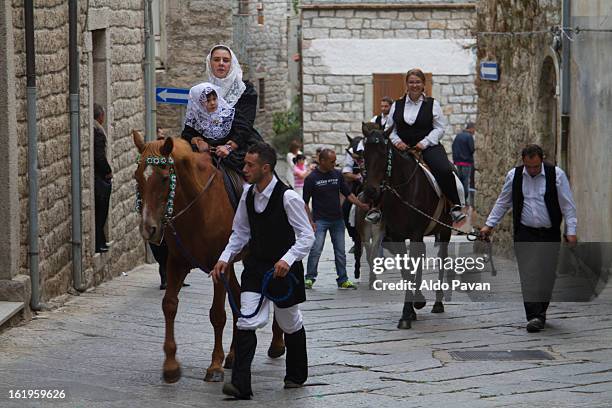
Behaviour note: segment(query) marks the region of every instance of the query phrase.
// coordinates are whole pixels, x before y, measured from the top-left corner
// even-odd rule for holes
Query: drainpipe
[[[24,0],[26,55],[27,101],[27,123],[28,145],[28,208],[29,212],[28,253],[31,284],[31,290],[30,309],[37,311],[41,309],[40,300],[40,285],[38,239],[39,230],[38,225],[38,176],[37,147],[36,99],[37,99],[35,62],[34,19],[34,9],[33,0]]]
[[[79,73],[78,32],[78,0],[69,0],[68,4],[69,12],[69,93],[70,115],[70,135],[71,173],[71,197],[72,219],[72,258],[73,286],[76,290],[81,292],[85,290],[82,280],[82,232],[81,213],[82,209],[81,194],[80,125],[79,121],[80,107],[79,84],[80,86]]]
[[[571,83],[570,70],[570,42],[566,34],[562,33],[562,47],[561,70],[561,163],[567,172],[569,163],[568,152],[570,116],[570,87]],[[566,28],[570,27],[571,21],[571,5],[570,0],[563,0],[562,5],[562,27]]]
[[[152,0],[145,0],[145,11],[144,15],[145,31],[145,58],[143,62],[144,70],[145,94],[145,140],[150,141],[156,139],[156,131],[155,127],[156,119],[154,86],[155,64],[155,42],[153,30],[153,19]]]

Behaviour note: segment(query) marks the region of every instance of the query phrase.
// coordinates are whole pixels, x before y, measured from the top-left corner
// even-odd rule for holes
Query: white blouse
[[[437,145],[443,136],[446,125],[446,120],[444,116],[440,105],[438,101],[434,99],[432,111],[433,115],[433,129],[420,143],[424,144],[427,147]],[[422,95],[417,102],[412,101],[407,95],[406,100],[403,117],[405,122],[409,125],[413,125],[417,117],[422,104],[425,99],[425,95]],[[387,130],[395,124],[393,118],[395,111],[395,102],[394,102],[389,113],[385,128]],[[390,136],[391,142],[395,145],[401,141],[396,129],[395,127]]]

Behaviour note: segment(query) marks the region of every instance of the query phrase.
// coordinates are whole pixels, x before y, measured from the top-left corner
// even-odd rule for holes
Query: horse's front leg
[[[165,359],[163,365],[163,377],[165,382],[169,383],[173,383],[179,380],[181,376],[181,368],[179,363],[176,359],[176,352],[177,348],[174,336],[174,322],[178,306],[178,295],[188,271],[186,267],[175,261],[175,259],[170,255],[167,261],[167,288],[162,303],[162,307],[165,319],[165,336],[164,347]]]
[[[214,330],[214,344],[210,366],[207,369],[204,381],[211,382],[222,382],[224,379],[224,372],[223,368],[224,352],[222,343],[223,337],[223,332],[226,322],[225,300],[226,290],[223,282],[217,282],[214,286],[213,302],[209,312],[210,320]]]
[[[444,313],[444,307],[443,303],[444,293],[442,289],[438,289],[440,290],[436,290],[436,300],[432,308],[431,313]],[[439,245],[438,258],[444,260],[448,257],[448,241],[445,241],[443,237],[439,236],[436,236],[436,241]],[[443,262],[440,268],[438,275],[440,284],[444,281],[445,270],[444,266],[445,262]],[[450,236],[447,238],[450,239]]]
[[[238,314],[232,307],[233,325],[232,340],[229,353],[225,356],[225,362],[223,367],[227,369],[231,369],[232,368],[235,356],[235,343],[237,326]],[[234,268],[233,263],[230,267],[230,289],[231,295],[235,302],[238,309],[240,309],[240,286],[236,277]]]
[[[272,332],[273,336],[270,346],[268,350],[268,356],[271,358],[278,358],[282,356],[285,352],[285,345],[283,336],[283,332],[276,320],[275,316],[274,316],[272,328]]]

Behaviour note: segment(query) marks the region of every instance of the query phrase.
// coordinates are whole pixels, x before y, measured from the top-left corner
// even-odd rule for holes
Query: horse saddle
[[[440,199],[442,196],[442,192],[440,187],[434,176],[425,162],[424,162],[420,153],[410,152],[416,158],[417,162],[425,174],[430,184]],[[465,206],[465,192],[462,184],[455,170],[453,173],[455,180],[458,194],[460,198],[462,206]]]
[[[243,192],[244,179],[243,179],[242,175],[237,172],[231,168],[223,164],[222,160],[219,167],[223,175],[223,179],[226,191],[229,199],[234,211],[236,211],[241,197]]]

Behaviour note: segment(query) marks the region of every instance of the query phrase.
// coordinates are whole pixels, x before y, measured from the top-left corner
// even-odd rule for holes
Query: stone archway
[[[557,76],[554,62],[550,55],[544,59],[541,71],[538,89],[537,118],[537,131],[539,136],[540,144],[544,150],[547,160],[551,162],[556,163],[557,151],[558,113]]]

